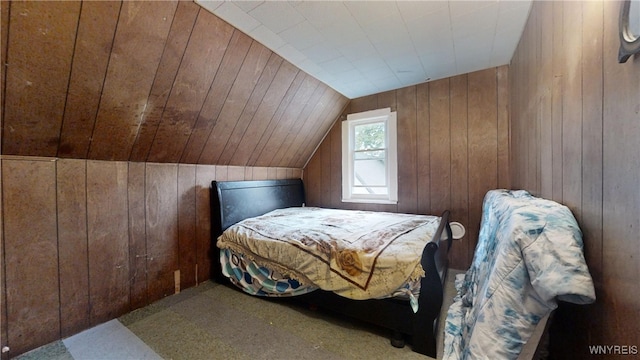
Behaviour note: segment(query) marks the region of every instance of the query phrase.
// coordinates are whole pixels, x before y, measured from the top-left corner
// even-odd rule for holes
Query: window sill
[[[341,199],[342,202],[353,203],[358,203],[379,204],[389,204],[393,205],[397,204],[397,201],[390,200],[384,199]]]

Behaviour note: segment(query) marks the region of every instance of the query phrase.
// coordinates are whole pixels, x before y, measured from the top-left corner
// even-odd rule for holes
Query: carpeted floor
[[[346,320],[321,311],[311,311],[302,307],[283,304],[250,296],[213,282],[207,282],[177,294],[66,339],[41,347],[16,358],[21,360],[34,359],[70,360],[137,359],[301,359],[428,359],[424,356],[413,352],[409,346],[400,349],[390,346],[388,331],[370,325]],[[460,271],[450,270],[442,313],[444,315],[454,296],[453,279]],[[443,338],[439,338],[438,353],[440,358]]]

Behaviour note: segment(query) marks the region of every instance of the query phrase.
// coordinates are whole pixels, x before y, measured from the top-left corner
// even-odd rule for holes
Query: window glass
[[[377,122],[369,124],[355,125],[355,151],[363,150],[380,149],[385,147],[385,122]]]
[[[382,150],[376,150],[374,151],[367,151],[355,152],[354,157],[354,172],[355,180],[354,185],[359,186],[387,186],[386,175],[386,151]]]

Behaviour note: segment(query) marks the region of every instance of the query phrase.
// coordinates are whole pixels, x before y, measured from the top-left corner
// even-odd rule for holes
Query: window
[[[342,202],[360,202],[393,204],[397,203],[397,138],[396,113],[388,108],[347,115],[347,120],[342,123]]]

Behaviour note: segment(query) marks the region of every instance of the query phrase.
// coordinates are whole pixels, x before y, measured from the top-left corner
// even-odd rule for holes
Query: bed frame
[[[426,275],[421,281],[421,289],[428,289],[428,294],[423,292],[419,298],[419,309],[417,313],[413,313],[408,301],[399,299],[351,300],[333,293],[319,290],[295,298],[309,304],[386,328],[392,331],[391,345],[402,348],[405,344],[405,337],[412,346],[413,351],[436,358],[436,343],[439,315],[443,300],[443,285],[446,278],[448,266],[448,254],[452,241],[452,233],[449,224],[449,210],[442,214],[442,220],[432,241],[427,243],[423,251],[421,263]],[[286,180],[244,181],[211,181],[212,253],[217,254],[215,242],[219,235],[230,226],[244,219],[261,215],[275,209],[304,205],[305,199],[303,184],[301,179]],[[226,284],[232,284],[221,274],[221,267],[217,255],[212,255],[212,277],[215,281]],[[440,240],[444,231],[447,240]]]

